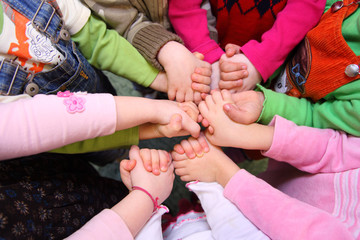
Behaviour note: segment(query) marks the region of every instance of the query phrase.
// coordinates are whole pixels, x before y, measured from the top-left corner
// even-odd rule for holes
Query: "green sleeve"
[[[358,80],[345,85],[326,96],[323,101],[319,101],[314,103],[304,98],[297,98],[260,87],[260,90],[264,92],[265,98],[263,110],[259,119],[260,123],[267,124],[270,122],[274,115],[279,115],[299,125],[308,126],[318,128],[329,128],[337,130],[341,130],[355,136],[360,136],[360,126],[359,122],[360,116],[360,81]]]
[[[148,62],[144,58],[127,40],[118,34],[115,30],[109,29],[103,21],[92,15],[91,14],[88,21],[85,25],[79,32],[72,36],[72,40],[76,43],[79,49],[85,57],[92,65],[101,70],[105,70],[133,81],[143,86],[148,87],[153,82],[159,71]]]
[[[138,145],[139,139],[138,126],[133,128],[127,129],[115,132],[114,134],[95,138],[67,145],[63,147],[51,151],[49,152],[57,153],[72,154],[81,153],[94,152],[112,149],[128,147],[132,145]]]

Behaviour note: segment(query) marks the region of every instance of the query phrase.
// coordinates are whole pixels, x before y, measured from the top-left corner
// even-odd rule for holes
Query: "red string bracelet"
[[[150,193],[146,190],[142,188],[137,186],[133,186],[132,189],[134,190],[138,190],[142,191],[148,195],[151,199],[154,205],[154,207],[153,211],[154,213],[157,209],[158,208],[159,208],[158,202],[157,202],[159,198],[157,197],[154,199]]]

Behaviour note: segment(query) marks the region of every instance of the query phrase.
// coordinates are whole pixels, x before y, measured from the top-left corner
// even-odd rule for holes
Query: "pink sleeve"
[[[347,229],[345,225],[328,213],[324,211],[297,200],[288,196],[274,188],[262,180],[241,169],[229,182],[224,189],[224,196],[236,205],[247,218],[272,239],[330,239],[340,239],[344,240],[353,238],[351,234]]]
[[[105,209],[94,217],[81,228],[77,231],[68,237],[67,240],[80,240],[84,239],[85,240],[93,239],[112,240],[110,239],[116,240],[120,239],[123,240],[127,240],[134,239],[131,233],[124,222],[118,214],[113,211],[109,209]]]
[[[182,38],[184,42],[186,47],[192,52],[200,52],[205,56],[204,60],[212,64],[214,62],[219,60],[221,56],[224,52],[216,42],[210,38],[209,32],[207,24],[207,16],[206,10],[199,8],[203,0],[169,0],[169,18],[174,29],[177,34]]]
[[[359,165],[360,153],[358,146],[360,146],[360,138],[349,135],[341,131],[337,131],[330,129],[320,129],[303,126],[298,126],[292,122],[276,115],[270,124],[275,126],[275,130],[272,145],[269,150],[262,153],[266,156],[281,161],[286,162],[303,171],[313,173],[327,172],[329,173],[346,171],[347,170],[358,168]]]
[[[326,0],[288,0],[284,9],[277,14],[275,23],[271,29],[263,34],[260,43],[255,40],[251,40],[241,48],[242,51],[260,73],[265,82],[285,60],[290,51],[304,38],[307,32],[313,28],[318,22],[324,11]]]
[[[75,142],[87,139],[114,133],[116,126],[116,111],[114,97],[109,94],[83,94],[75,96],[80,100],[85,100],[84,107],[82,112],[78,112],[70,113],[64,103],[66,98],[53,95],[38,95],[29,99],[21,99],[14,102],[6,103],[0,103],[0,108],[3,116],[0,120],[0,130],[1,134],[0,141],[0,160],[7,159],[29,155],[51,150]]]

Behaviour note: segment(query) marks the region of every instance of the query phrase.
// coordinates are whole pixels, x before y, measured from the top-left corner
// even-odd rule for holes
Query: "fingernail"
[[[230,110],[230,108],[229,104],[225,104],[224,107],[225,110],[228,111]]]

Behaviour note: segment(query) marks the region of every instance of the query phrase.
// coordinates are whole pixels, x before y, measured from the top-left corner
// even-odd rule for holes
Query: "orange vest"
[[[342,23],[345,18],[358,9],[358,4],[345,5],[354,2],[349,0],[344,0],[344,6],[335,12],[331,12],[331,9],[324,13],[318,25],[309,32],[304,39],[295,50],[295,54],[286,65],[286,74],[287,82],[291,84],[290,89],[286,94],[298,97],[306,97],[316,101],[324,97],[331,92],[344,85],[360,78],[359,74],[351,78],[345,74],[345,68],[351,64],[359,65],[360,61],[360,57],[355,55],[346,42],[342,34]]]

